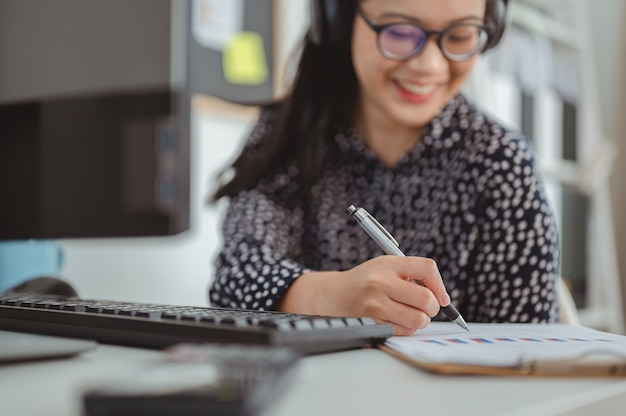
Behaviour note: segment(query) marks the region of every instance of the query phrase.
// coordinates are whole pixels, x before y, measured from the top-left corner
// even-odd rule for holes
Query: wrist
[[[319,272],[314,271],[304,273],[294,280],[281,299],[278,304],[277,310],[284,312],[304,314],[321,315],[325,314],[324,301],[327,291],[328,284],[334,280],[331,276],[334,272]]]

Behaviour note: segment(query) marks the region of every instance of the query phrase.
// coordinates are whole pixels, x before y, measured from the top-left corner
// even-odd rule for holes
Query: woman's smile
[[[412,103],[425,103],[430,101],[440,90],[439,85],[435,83],[423,84],[418,84],[413,82],[397,80],[392,81],[392,82],[401,97],[405,100]]]

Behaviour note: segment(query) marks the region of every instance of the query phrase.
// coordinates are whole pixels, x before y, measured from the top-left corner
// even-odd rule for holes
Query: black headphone
[[[308,34],[308,38],[315,44],[319,45],[326,39],[331,37],[330,34],[335,32],[331,29],[337,25],[338,5],[337,0],[310,0],[310,18],[311,22]]]
[[[507,10],[508,0],[496,0],[492,1],[488,1],[486,8],[486,23],[492,26],[489,33],[489,38],[484,50],[492,48],[498,44],[504,33],[507,21]]]
[[[339,7],[338,2],[343,0],[310,0],[311,20],[311,25],[308,33],[308,37],[313,43],[318,45],[328,40],[335,41],[338,35],[333,28],[337,26],[336,20],[339,13]],[[506,18],[508,0],[495,0],[491,1],[487,1],[486,16],[486,23],[490,25],[489,38],[484,50],[494,47],[501,40],[506,24]]]

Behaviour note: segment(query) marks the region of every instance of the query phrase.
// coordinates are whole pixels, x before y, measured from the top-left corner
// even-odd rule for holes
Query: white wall
[[[626,5],[623,0],[588,0],[590,13],[589,20],[592,31],[598,83],[598,91],[602,108],[601,115],[607,134],[612,137],[624,136],[617,131],[618,119],[624,115],[623,109],[619,109],[620,100],[624,94],[623,89],[626,85],[621,81],[622,73],[624,45],[624,37],[626,33],[623,28],[624,17],[626,12]]]
[[[213,276],[213,263],[216,251],[221,244],[220,221],[225,205],[209,206],[206,202],[214,184],[212,180],[217,172],[234,156],[249,129],[249,123],[241,118],[195,112],[192,125],[192,143],[191,226],[189,231],[173,237],[122,239],[60,240],[66,256],[62,276],[75,286],[80,296],[87,298],[110,299],[188,305],[208,305],[207,290]]]
[[[626,121],[624,117],[626,102],[626,32],[623,23],[626,18],[626,4],[621,0],[587,0],[590,4],[590,24],[592,28],[594,49],[595,53],[602,122],[605,133],[617,143],[618,154],[614,169],[611,188],[616,241],[617,243],[616,253],[619,261],[619,271],[622,288],[622,298],[626,300],[626,241],[626,184],[624,180],[626,174]],[[623,312],[626,319],[626,311]]]

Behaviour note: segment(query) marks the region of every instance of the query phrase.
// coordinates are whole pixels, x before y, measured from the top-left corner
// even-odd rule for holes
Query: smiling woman
[[[231,198],[223,226],[225,244],[217,260],[217,274],[209,295],[213,305],[342,316],[365,316],[393,324],[396,334],[409,334],[427,325],[451,300],[469,322],[555,322],[558,318],[555,291],[559,260],[557,229],[535,166],[533,150],[523,136],[496,123],[459,93],[481,53],[497,44],[504,28],[506,2],[502,0],[314,0],[312,27],[304,42],[298,70],[289,95],[264,109],[241,154],[227,171],[214,199]],[[408,257],[379,256],[381,251],[352,221],[345,209],[353,204],[366,208],[395,236]],[[411,284],[407,279],[423,280],[424,286]]]
[[[356,19],[352,39],[352,58],[356,74],[360,82],[362,99],[357,104],[356,122],[366,141],[387,166],[392,166],[420,139],[422,131],[428,124],[461,89],[485,45],[488,31],[484,24],[485,0],[472,0],[463,2],[402,1],[386,2],[366,1],[359,5],[359,16],[363,19]],[[406,47],[406,40],[394,42],[400,30],[415,44],[402,55],[391,56],[390,50]],[[463,53],[452,54],[451,40],[469,35],[470,39]],[[383,30],[372,30],[373,21],[365,19],[365,10],[379,25]],[[379,49],[370,48],[377,42]],[[394,139],[389,141],[390,132]],[[392,36],[386,33],[392,29]]]

